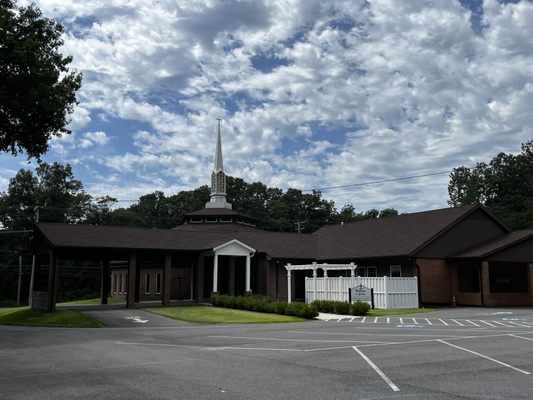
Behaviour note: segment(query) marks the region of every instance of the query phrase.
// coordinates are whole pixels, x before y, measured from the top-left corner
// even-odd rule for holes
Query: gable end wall
[[[503,227],[481,210],[477,210],[471,214],[435,240],[416,254],[416,258],[436,258],[443,259],[465,250],[473,247],[506,233]]]

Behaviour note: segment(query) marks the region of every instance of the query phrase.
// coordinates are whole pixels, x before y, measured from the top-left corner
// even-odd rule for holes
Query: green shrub
[[[290,303],[286,305],[285,314],[287,315],[294,316],[307,319],[311,319],[318,316],[318,310],[312,305],[301,303]]]
[[[334,313],[337,314],[342,314],[349,315],[351,311],[351,307],[350,303],[346,302],[338,301],[340,302],[336,302],[334,306]]]
[[[334,311],[336,301],[326,300],[315,300],[312,304],[317,308],[319,312],[328,313],[333,313]]]
[[[211,297],[211,302],[214,306],[239,309],[251,311],[270,313],[275,313],[283,315],[288,315],[308,319],[318,316],[318,311],[316,307],[312,305],[300,303],[273,302],[269,297],[261,295],[231,296],[216,294]]]
[[[344,301],[321,300],[317,300],[312,303],[319,312],[327,313],[344,314],[351,314],[351,308],[349,303]]]
[[[359,316],[366,315],[370,309],[370,305],[366,302],[361,301],[357,301],[352,304],[351,305],[351,314],[354,315]]]

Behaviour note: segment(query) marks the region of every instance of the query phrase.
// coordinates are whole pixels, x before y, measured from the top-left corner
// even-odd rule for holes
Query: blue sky
[[[46,16],[59,20],[65,27],[63,54],[73,55],[73,66],[85,75],[78,97],[80,102],[71,118],[72,135],[53,140],[45,161],[71,162],[76,176],[82,180],[87,191],[94,196],[111,195],[125,202],[159,189],[169,195],[208,183],[213,162],[217,116],[222,116],[223,149],[226,173],[251,181],[258,180],[275,187],[319,188],[451,170],[458,165],[474,166],[476,162],[488,161],[499,152],[519,152],[521,143],[532,138],[533,114],[533,3],[529,1],[468,0],[432,1],[345,0],[333,1],[305,0],[222,1],[204,0],[175,1],[111,0],[37,0],[36,4]],[[324,196],[335,201],[338,208],[349,202],[359,209],[394,207],[404,212],[446,207],[448,175],[439,175],[374,185],[324,190]],[[17,169],[32,167],[23,156],[0,155],[0,190],[4,190]]]

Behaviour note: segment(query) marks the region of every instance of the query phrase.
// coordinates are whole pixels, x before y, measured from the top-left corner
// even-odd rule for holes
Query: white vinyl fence
[[[305,299],[306,303],[310,303],[315,300],[326,300],[349,301],[348,293],[350,288],[361,285],[374,289],[374,300],[375,308],[387,309],[408,308],[419,308],[417,277],[340,277],[312,278],[306,277],[305,282]]]

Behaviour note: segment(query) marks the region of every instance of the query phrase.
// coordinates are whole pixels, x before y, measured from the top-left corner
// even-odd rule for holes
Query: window
[[[203,221],[201,217],[191,217],[190,220],[191,223],[202,223],[202,221]]]
[[[217,221],[217,217],[216,217],[208,216],[210,217],[206,217],[206,222],[209,223],[216,223]]]
[[[229,221],[229,223],[232,222],[232,218],[230,217],[220,217],[220,222],[228,223]]]
[[[391,265],[390,268],[390,276],[393,277],[401,277],[401,265]]]
[[[156,294],[160,294],[161,292],[161,273],[156,273]]]
[[[375,266],[370,266],[368,267],[367,268],[367,276],[370,277],[377,277],[377,267]]]
[[[480,293],[480,272],[478,266],[462,266],[458,268],[459,290],[461,292],[467,292]]]
[[[355,272],[356,276],[362,277],[366,277],[366,268],[364,267],[357,267]]]
[[[150,294],[150,275],[151,274],[147,273],[145,275],[145,294]]]
[[[489,277],[490,293],[528,293],[528,267],[526,263],[511,263],[491,262],[489,265]]]

